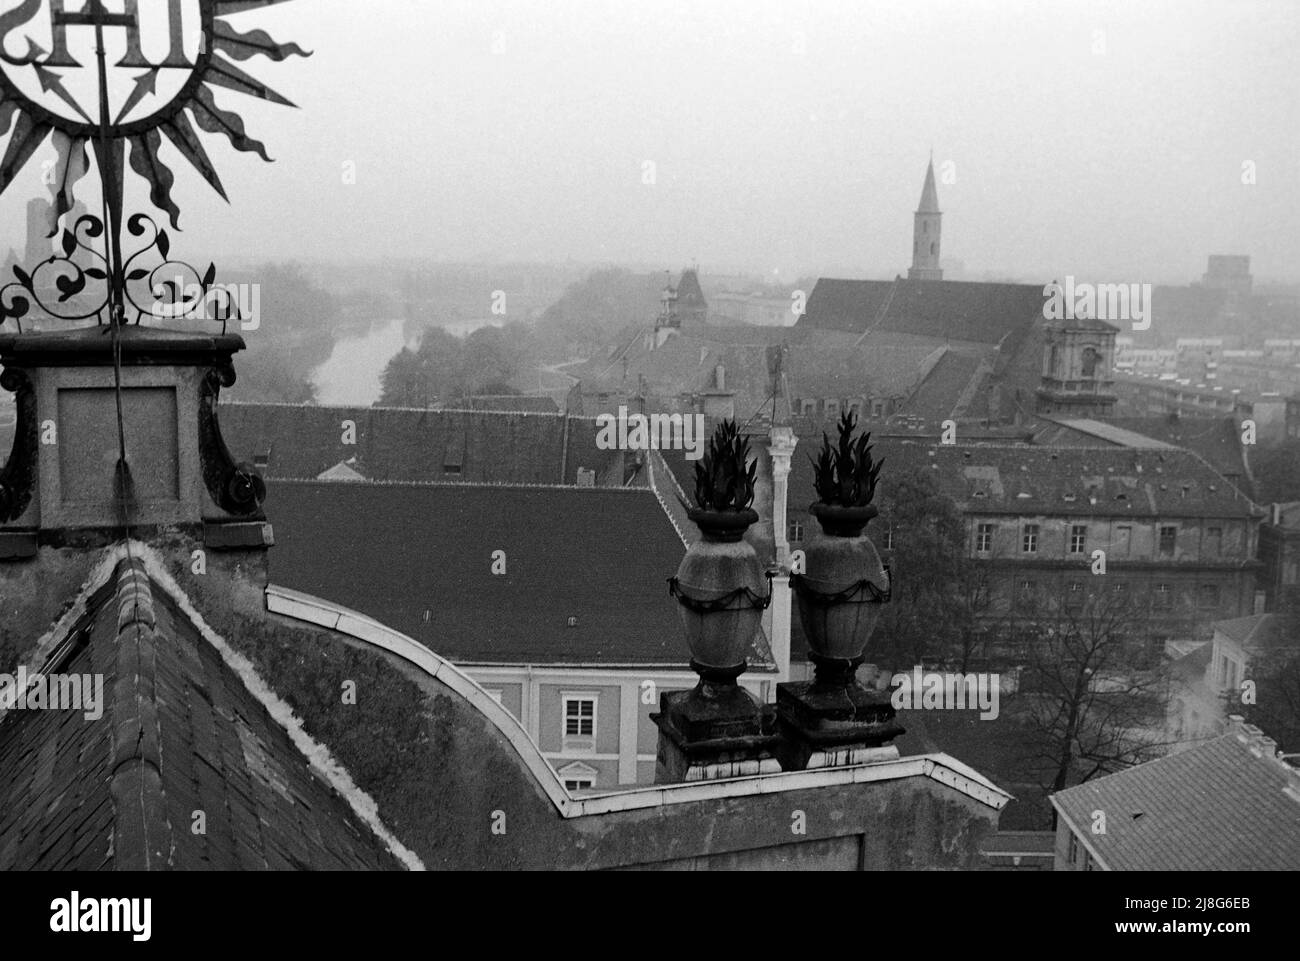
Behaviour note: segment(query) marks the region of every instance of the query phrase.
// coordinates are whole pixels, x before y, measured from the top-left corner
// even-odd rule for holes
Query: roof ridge
[[[300,484],[315,483],[354,487],[410,487],[548,490],[581,491],[584,496],[591,496],[591,491],[628,491],[646,494],[651,493],[648,487],[583,487],[572,484],[533,484],[518,482],[386,480],[370,479],[340,481],[315,477],[279,477],[272,475],[267,480],[273,484]]]
[[[114,868],[126,870],[147,870],[169,865],[175,848],[163,793],[161,770],[161,729],[156,701],[157,621],[151,583],[141,563],[128,556],[119,562],[116,573],[115,596],[118,605],[117,628],[113,657],[115,678],[110,708],[110,792],[114,809],[112,845]]]
[[[227,401],[222,400],[218,409],[226,407],[265,408],[281,408],[301,410],[368,412],[406,412],[424,414],[468,414],[494,416],[528,416],[562,418],[567,416],[582,419],[582,415],[568,414],[562,411],[516,411],[464,408],[433,408],[380,405],[295,404],[284,402],[258,402],[234,400]],[[524,396],[537,397],[550,395],[483,395],[487,396]]]

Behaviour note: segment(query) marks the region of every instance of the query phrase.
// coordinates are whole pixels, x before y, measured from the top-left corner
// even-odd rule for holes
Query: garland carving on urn
[[[0,375],[0,389],[16,393],[17,409],[17,425],[11,452],[0,474],[0,524],[15,520],[25,512],[35,493],[38,475],[38,431],[35,390],[27,373],[17,368],[6,368]]]
[[[234,369],[229,362],[207,370],[200,385],[198,436],[202,475],[206,487],[213,500],[223,509],[232,514],[261,519],[261,504],[266,498],[266,485],[260,474],[252,464],[245,462],[236,463],[226,446],[220,430],[217,408],[221,387],[231,387],[237,378]]]

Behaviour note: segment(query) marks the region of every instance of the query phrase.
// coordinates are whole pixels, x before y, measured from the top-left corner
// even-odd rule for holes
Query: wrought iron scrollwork
[[[242,516],[258,515],[266,497],[266,486],[263,478],[251,463],[234,461],[221,434],[217,412],[220,389],[235,384],[236,376],[232,365],[227,364],[207,370],[200,387],[199,420],[199,447],[203,480],[212,500],[229,513]]]
[[[146,317],[158,320],[211,320],[220,322],[225,333],[228,322],[245,320],[238,297],[230,288],[215,283],[216,269],[212,263],[201,273],[191,264],[171,257],[170,235],[145,214],[137,213],[128,218],[127,229],[131,236],[146,242],[114,272],[104,254],[91,243],[105,234],[103,221],[89,213],[78,218],[72,229],[64,229],[61,239],[62,255],[53,255],[30,271],[16,265],[12,268],[16,280],[0,288],[0,326],[12,318],[21,334],[23,321],[36,307],[56,320],[78,321],[96,318],[100,324],[111,323],[112,304],[120,301],[125,311],[134,310],[137,325]],[[94,296],[91,307],[76,299],[92,288],[92,280],[103,284],[103,296]]]
[[[34,386],[25,371],[8,367],[0,375],[0,388],[16,394],[17,406],[17,427],[11,452],[0,474],[0,524],[14,520],[25,512],[35,493],[38,473],[38,429]]]

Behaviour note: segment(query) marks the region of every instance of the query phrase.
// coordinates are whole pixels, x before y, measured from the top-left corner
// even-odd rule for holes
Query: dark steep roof
[[[1022,284],[897,280],[892,282],[831,279],[819,279],[808,300],[806,313],[796,325],[863,333],[869,329],[956,341],[1009,345],[1023,336],[1028,328],[1043,319],[1044,295],[1042,286]]]
[[[1019,444],[947,445],[882,438],[875,445],[874,456],[887,458],[881,474],[881,491],[887,491],[890,476],[906,470],[930,470],[942,491],[964,509],[981,514],[1108,516],[1185,516],[1246,517],[1259,509],[1193,453],[1179,449],[1134,449],[1115,447],[1053,448]],[[821,446],[821,435],[800,435],[790,474],[789,503],[792,510],[804,510],[816,499],[810,458]]]
[[[219,414],[224,440],[237,461],[270,454],[265,473],[269,477],[310,478],[353,456],[364,464],[367,478],[389,481],[441,481],[446,479],[492,483],[574,484],[579,467],[602,470],[612,455],[597,448],[595,420],[543,413],[339,407],[231,403],[220,405]],[[356,445],[342,443],[344,421],[356,424]]]
[[[706,306],[705,300],[698,279],[698,272],[694,269],[688,268],[682,271],[676,290],[677,299],[676,303],[678,308],[702,308]]]
[[[200,631],[145,574],[123,562],[105,587],[88,600],[87,613],[70,633],[72,653],[46,669],[62,674],[103,675],[103,717],[87,721],[82,710],[12,710],[0,720],[0,869],[102,870],[179,869],[398,869],[402,865],[342,797],[314,772],[289,735]],[[197,810],[205,814],[205,833],[192,831]],[[120,596],[132,598],[118,614]]]
[[[559,407],[550,395],[476,395],[467,398],[464,402],[458,405],[473,411],[529,412],[544,413],[559,413]]]
[[[647,489],[300,482],[272,481],[267,504],[277,535],[269,573],[274,584],[323,598],[361,612],[413,638],[441,656],[467,663],[605,664],[686,664],[690,657],[666,582],[679,566],[686,547],[653,493]],[[504,551],[506,574],[492,574],[493,553]]]
[[[1245,456],[1239,428],[1233,417],[1185,418],[1174,415],[1141,417],[1109,417],[1102,421],[1043,418],[1045,427],[1035,433],[1034,442],[1038,444],[1068,446],[1151,446],[1166,444],[1193,452],[1224,478],[1234,484],[1247,496],[1254,497],[1254,483]]]
[[[1230,733],[1200,746],[1085,783],[1053,795],[1053,803],[1112,870],[1294,870],[1300,867],[1300,795],[1288,791],[1289,775],[1282,762],[1255,753],[1239,733]],[[1106,811],[1106,833],[1096,834],[1090,830],[1096,810]]]

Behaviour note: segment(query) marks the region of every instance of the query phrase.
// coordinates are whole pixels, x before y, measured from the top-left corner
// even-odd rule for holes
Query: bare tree
[[[1139,628],[1142,622],[1127,594],[1100,587],[1091,591],[1061,592],[1034,602],[1035,637],[1026,652],[1026,669],[1016,701],[1031,733],[1029,742],[1034,760],[1041,764],[1046,788],[1053,791],[1160,756],[1170,743],[1163,734],[1168,698],[1168,679],[1163,667],[1152,659]]]

